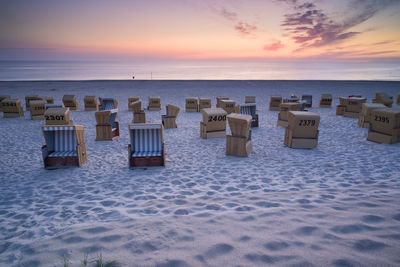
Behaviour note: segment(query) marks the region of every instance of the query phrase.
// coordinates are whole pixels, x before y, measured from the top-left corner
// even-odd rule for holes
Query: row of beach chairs
[[[255,103],[246,103],[238,107],[233,101],[226,97],[217,97],[217,108],[203,108],[203,120],[200,124],[200,136],[203,138],[226,137],[226,155],[248,156],[252,150],[251,141],[251,127],[258,127],[258,116]],[[87,159],[83,126],[73,124],[69,117],[69,108],[50,107],[45,113],[46,125],[42,129],[46,144],[42,149],[43,159],[46,168],[74,165],[82,165]],[[340,98],[340,104],[337,108],[337,112],[344,106],[344,113],[355,113],[359,114],[359,124],[362,128],[368,122],[370,126],[368,140],[384,143],[394,143],[400,141],[400,110],[387,108],[393,104],[389,101],[390,97],[378,93],[372,104],[367,104],[366,99],[360,96],[350,96],[346,98]],[[145,166],[165,166],[165,154],[163,132],[165,125],[174,125],[170,128],[176,128],[176,117],[179,112],[179,108],[169,104],[166,108],[166,115],[162,115],[162,124],[155,124],[135,123],[129,125],[130,143],[128,149],[130,167]],[[285,127],[285,133],[284,144],[293,148],[312,148],[317,146],[318,136],[319,114],[305,111],[305,102],[293,96],[279,103],[279,112],[277,125]],[[117,113],[118,101],[112,98],[102,98],[101,110],[96,112],[96,140],[110,140],[114,137],[119,135],[119,125],[115,120]],[[231,135],[226,135],[226,120],[228,120],[231,131]],[[98,137],[99,128],[107,128],[107,133]],[[30,101],[29,107],[32,113],[35,101],[44,101],[35,99]],[[252,102],[256,99],[246,98],[246,102]],[[7,110],[8,106],[3,104],[9,102],[5,101],[1,106]],[[385,101],[386,105],[375,103],[379,101]],[[360,122],[361,115],[364,116],[362,126]],[[278,122],[286,120],[285,125]],[[355,117],[354,114],[350,114],[349,117]],[[109,138],[104,138],[105,134]]]

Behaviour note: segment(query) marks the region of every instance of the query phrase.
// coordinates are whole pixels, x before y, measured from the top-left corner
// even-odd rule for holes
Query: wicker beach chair
[[[112,98],[99,98],[100,104],[100,111],[109,110],[113,110],[118,108],[118,101],[116,99]]]
[[[259,125],[258,113],[257,115],[256,112],[256,104],[254,103],[250,103],[252,104],[248,104],[240,105],[240,114],[251,115],[252,117],[251,127],[258,127]]]
[[[165,156],[163,134],[163,129],[164,129],[162,124],[129,124],[130,143],[128,149],[129,167],[156,166],[165,166]]]
[[[176,121],[178,115],[180,110],[180,108],[176,106],[169,104],[166,107],[166,115],[162,115],[161,120],[162,118],[162,123],[165,129],[172,128],[177,128]]]
[[[78,110],[79,108],[79,106],[75,95],[64,95],[62,99],[63,105],[66,107],[70,108],[70,110]]]
[[[44,163],[44,167],[48,169],[67,166],[80,166],[85,163],[87,159],[86,152],[86,147],[84,139],[84,126],[78,125],[69,126],[63,125],[54,125],[50,126],[46,125],[42,126],[42,130],[46,144],[47,145],[42,146],[42,155]]]
[[[96,128],[96,141],[105,140],[113,140],[114,138],[119,136],[119,123],[116,121],[117,111],[115,109],[111,110],[99,111],[95,113],[96,123],[97,123]]]
[[[302,100],[305,101],[305,107],[312,107],[312,95],[311,95],[305,94],[307,95],[302,95]]]

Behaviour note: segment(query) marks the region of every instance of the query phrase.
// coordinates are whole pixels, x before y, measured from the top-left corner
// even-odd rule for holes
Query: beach
[[[259,266],[267,264],[281,266],[400,266],[400,144],[387,145],[367,141],[368,128],[358,128],[357,119],[335,116],[339,96],[364,95],[370,104],[378,91],[396,97],[400,91],[400,82],[346,81],[178,81],[104,80],[100,81],[46,81],[0,82],[0,94],[22,99],[25,108],[24,96],[34,94],[52,97],[60,104],[63,94],[76,94],[81,110],[71,112],[71,119],[76,124],[84,126],[88,161],[82,167],[51,170],[44,170],[41,150],[44,140],[40,127],[45,122],[31,120],[28,111],[23,118],[0,118],[0,266],[60,266],[64,255],[70,260],[73,266],[79,266],[84,254],[88,253],[90,258],[101,254],[107,260],[115,260],[123,266]],[[253,152],[246,158],[225,156],[225,138],[202,140],[199,134],[200,113],[185,113],[184,106],[186,97],[210,97],[214,108],[217,96],[227,96],[242,105],[246,95],[256,95],[260,126],[252,129]],[[164,129],[166,157],[165,167],[128,169],[129,124],[133,117],[127,105],[129,96],[140,96],[145,107],[149,96],[161,96],[162,111],[146,111],[147,122],[160,123],[166,104],[178,105],[181,109],[177,119],[178,129]],[[278,112],[268,110],[270,95],[288,97],[293,93],[299,96],[310,93],[313,97],[313,107],[308,109],[321,115],[318,145],[316,149],[292,149],[283,145],[284,128],[276,126]],[[113,141],[95,141],[96,131],[95,111],[84,111],[84,95],[95,95],[99,97],[115,97],[119,102],[117,121],[120,125],[120,137]],[[331,108],[318,108],[318,102],[322,93],[332,93],[333,101]]]

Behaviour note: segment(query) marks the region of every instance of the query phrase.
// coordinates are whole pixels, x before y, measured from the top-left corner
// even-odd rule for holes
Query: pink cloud
[[[274,42],[270,44],[265,45],[263,49],[267,51],[276,51],[280,49],[285,47],[285,46],[281,41],[277,41],[275,42]]]

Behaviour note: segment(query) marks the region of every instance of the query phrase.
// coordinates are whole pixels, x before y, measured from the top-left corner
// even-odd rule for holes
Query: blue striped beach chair
[[[42,154],[45,168],[47,169],[68,166],[80,166],[87,161],[86,148],[84,137],[84,126],[79,125],[69,126],[46,126],[42,126],[42,130],[46,145],[42,146]]]
[[[129,124],[130,143],[128,146],[129,167],[156,166],[165,166],[165,158],[163,135],[163,128],[162,124]]]
[[[100,111],[109,110],[113,110],[118,108],[118,101],[116,99],[112,98],[99,98],[100,104]]]
[[[240,114],[252,115],[252,120],[251,127],[258,127],[259,125],[258,113],[257,115],[256,112],[256,104],[254,103],[250,103],[252,104],[245,104],[240,106]]]

